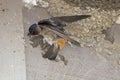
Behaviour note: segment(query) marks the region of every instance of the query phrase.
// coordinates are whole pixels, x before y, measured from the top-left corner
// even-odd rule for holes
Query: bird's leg
[[[59,53],[60,60],[64,62],[65,66],[66,64],[67,66],[68,60],[66,60],[64,56],[60,54]]]

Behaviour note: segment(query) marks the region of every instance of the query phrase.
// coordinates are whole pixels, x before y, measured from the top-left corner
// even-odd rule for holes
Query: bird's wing
[[[80,46],[80,43],[77,41],[69,37],[68,34],[67,34],[64,32],[52,26],[39,26],[44,28],[46,28],[44,27],[48,28],[53,32],[59,36],[66,39],[74,44],[78,46]]]
[[[57,28],[62,31],[65,31],[63,27],[66,26],[67,21],[68,23],[71,22],[77,21],[83,19],[85,19],[92,16],[90,15],[74,15],[72,16],[66,16],[54,17],[47,19],[42,20],[38,22],[38,25],[46,25],[50,26],[48,25],[53,26]]]
[[[50,18],[48,19],[44,19],[38,22],[39,25],[45,25],[58,26],[63,26],[61,27],[66,26],[66,24],[60,20],[54,18]]]
[[[62,27],[66,26],[66,23],[73,22],[84,19],[91,17],[91,15],[74,15],[70,16],[64,16],[54,17],[50,17],[52,18],[42,20],[37,23],[40,25],[47,25],[58,26],[62,26]]]
[[[38,25],[44,25],[53,26],[63,31],[64,31],[64,28],[63,27],[67,25],[62,22],[58,20],[54,19],[49,18],[51,19],[49,19],[45,19],[38,22]]]
[[[91,17],[91,15],[75,15],[71,16],[66,16],[54,17],[50,19],[56,19],[60,21],[69,22],[67,23],[72,22],[73,22],[84,19]]]

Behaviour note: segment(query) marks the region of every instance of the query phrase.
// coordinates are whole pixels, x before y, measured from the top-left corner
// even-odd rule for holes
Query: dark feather
[[[55,60],[60,49],[59,46],[55,46],[53,43],[53,45],[49,47],[49,48],[45,53],[43,56],[45,58],[47,58],[51,60]]]
[[[58,20],[54,19],[50,19],[52,18],[48,19],[45,19],[38,22],[38,25],[44,25],[53,26],[63,31],[64,31],[63,25],[64,27],[65,25],[65,24]]]
[[[61,23],[63,22],[54,18],[48,18],[50,19],[45,19],[38,22],[39,25],[46,25],[59,26],[65,26],[65,24]]]
[[[43,37],[42,35],[36,35],[38,36],[34,36],[29,40],[33,42],[31,44],[33,48],[36,47],[40,44],[41,44]]]
[[[69,22],[73,22],[84,19],[91,17],[91,15],[75,15],[71,16],[66,16],[54,17],[50,19],[56,19],[60,21]]]

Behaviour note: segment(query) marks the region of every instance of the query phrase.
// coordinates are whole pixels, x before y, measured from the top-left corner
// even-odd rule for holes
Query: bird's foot
[[[64,56],[60,54],[59,53],[59,57],[62,62],[63,60],[63,62],[66,66],[68,62],[68,60],[66,60]]]

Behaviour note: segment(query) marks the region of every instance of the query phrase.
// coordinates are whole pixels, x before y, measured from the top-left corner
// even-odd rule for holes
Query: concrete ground
[[[17,1],[15,0],[0,0],[0,80],[26,80],[26,72],[25,61],[25,57],[24,38],[23,40],[24,36],[23,22],[22,17],[22,1],[18,0]]]
[[[34,9],[29,10],[26,8],[22,8],[22,4],[20,0],[1,0],[0,3],[0,7],[1,5],[3,9],[0,10],[0,21],[1,19],[0,25],[1,29],[0,33],[1,37],[0,42],[1,42],[0,49],[0,65],[1,63],[0,70],[0,80],[120,80],[120,70],[119,65],[114,65],[114,61],[120,59],[120,50],[114,50],[110,52],[113,52],[109,55],[105,55],[105,53],[102,54],[96,51],[96,48],[83,48],[77,47],[75,46],[71,47],[68,45],[64,46],[66,47],[59,53],[64,55],[68,61],[68,65],[64,65],[62,61],[58,62],[50,61],[46,59],[42,58],[41,53],[40,47],[34,48],[30,45],[29,37],[27,35],[28,31],[28,27],[32,24],[42,19],[51,17],[48,14],[45,9],[37,7],[32,8]],[[120,25],[115,23],[113,31],[116,45],[117,44],[119,44],[120,38],[119,33],[120,35]],[[25,43],[24,41],[25,38]]]

